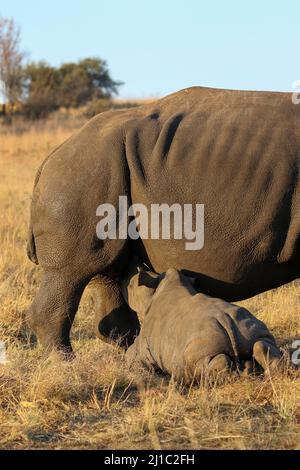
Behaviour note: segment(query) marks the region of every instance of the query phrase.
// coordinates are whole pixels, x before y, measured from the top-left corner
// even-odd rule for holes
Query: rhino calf
[[[244,373],[251,373],[255,362],[264,369],[268,368],[273,369],[279,365],[281,355],[273,337],[264,323],[257,319],[246,309],[219,299],[210,297],[195,290],[193,279],[174,269],[169,269],[165,274],[157,275],[143,270],[135,274],[131,271],[129,275],[122,278],[123,293],[130,307],[140,315],[145,315],[140,333],[128,350],[125,357],[129,363],[138,362],[147,367],[161,370],[188,384],[195,380],[199,380],[204,371],[209,374],[217,374],[235,369],[244,370]]]

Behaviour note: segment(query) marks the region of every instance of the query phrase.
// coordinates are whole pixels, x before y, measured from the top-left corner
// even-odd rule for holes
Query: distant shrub
[[[59,104],[59,98],[57,92],[60,82],[60,77],[58,71],[53,67],[44,62],[43,62],[29,64],[24,70],[24,94],[23,111],[26,117],[31,119],[44,118],[52,111],[58,108]]]
[[[91,118],[100,113],[110,110],[113,106],[111,100],[103,98],[99,98],[101,99],[95,99],[89,102],[86,108],[84,113],[86,117]]]
[[[89,110],[89,116],[94,115],[110,107],[110,98],[118,93],[118,89],[122,82],[114,81],[110,76],[106,62],[98,58],[87,58],[75,63],[66,63],[57,68],[52,66],[45,62],[29,63],[23,71],[23,108],[25,116],[34,119],[46,117],[49,113],[62,107],[69,108],[79,108],[87,105]]]
[[[113,101],[103,98],[93,100],[89,102],[85,110],[84,115],[89,118],[91,118],[96,115],[109,110],[123,109],[127,109],[139,106],[141,103],[130,101]]]
[[[127,109],[137,107],[144,103],[142,103],[137,101],[136,102],[132,101],[115,101],[113,104],[113,109]]]

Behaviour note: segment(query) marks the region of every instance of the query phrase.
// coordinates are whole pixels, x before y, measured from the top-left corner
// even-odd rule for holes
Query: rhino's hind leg
[[[186,384],[192,382],[200,383],[203,378],[208,378],[213,380],[217,380],[225,378],[234,370],[234,364],[231,358],[226,354],[219,354],[211,358],[207,357],[202,357],[197,360],[196,355],[192,354],[196,352],[195,348],[191,348],[190,353],[190,357],[186,360],[185,365],[185,371],[184,376]]]
[[[36,334],[43,347],[48,351],[55,349],[69,357],[72,357],[72,349],[69,334],[83,291],[90,278],[75,278],[64,271],[45,271],[42,280],[40,287],[32,304],[27,313],[27,320],[30,326]]]
[[[208,381],[217,382],[222,381],[227,378],[232,370],[234,365],[231,359],[228,355],[224,354],[219,354],[211,359],[207,357],[201,359],[195,363],[193,368],[189,366],[190,372],[193,370],[193,374],[189,373],[188,375],[185,375],[185,384],[194,383],[198,383],[205,382],[208,378]]]
[[[140,324],[136,313],[128,306],[123,297],[120,287],[116,281],[106,276],[99,276],[92,282],[93,290],[93,296],[96,310],[95,321],[96,333],[101,339],[107,342],[117,343],[121,346],[127,348],[134,342],[135,337],[139,334],[140,328]]]
[[[280,351],[275,345],[268,341],[264,340],[259,340],[254,344],[253,351],[253,356],[256,361],[264,370],[268,369],[272,370],[281,369],[282,360],[281,362],[282,357]]]

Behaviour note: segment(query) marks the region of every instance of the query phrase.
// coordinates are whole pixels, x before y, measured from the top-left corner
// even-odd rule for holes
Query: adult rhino
[[[29,322],[43,345],[71,352],[69,333],[83,290],[90,280],[97,275],[97,286],[94,290],[97,302],[97,332],[107,338],[114,330],[115,336],[127,334],[127,343],[131,344],[139,325],[136,314],[124,302],[117,279],[134,251],[154,272],[164,272],[171,266],[199,277],[202,293],[232,301],[242,299],[299,278],[300,264],[299,226],[300,108],[292,103],[291,95],[286,93],[257,92],[222,90],[195,87],[178,92],[155,102],[131,109],[106,112],[97,116],[48,156],[38,171],[33,191],[28,249],[29,258],[42,266],[44,273],[40,288],[29,311]],[[97,218],[95,209],[102,203],[110,203],[117,207],[119,195],[127,195],[132,203],[142,203],[149,207],[151,203],[205,204],[205,247],[198,251],[185,250],[185,240],[139,240],[132,242],[125,239],[99,240],[96,235]]]

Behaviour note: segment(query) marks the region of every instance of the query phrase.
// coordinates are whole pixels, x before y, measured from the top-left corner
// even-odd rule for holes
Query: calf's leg
[[[184,372],[185,382],[196,381],[196,382],[201,381],[201,376],[206,375],[210,376],[213,378],[219,378],[224,375],[226,375],[234,368],[234,364],[231,359],[227,354],[218,354],[211,358],[210,356],[203,356],[203,345],[197,340],[192,340],[186,349],[184,355]]]

